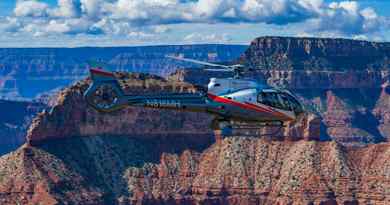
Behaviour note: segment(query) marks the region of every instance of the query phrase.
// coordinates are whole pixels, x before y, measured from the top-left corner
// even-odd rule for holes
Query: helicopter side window
[[[214,86],[214,87],[218,87],[222,85],[218,83],[217,82]]]
[[[302,107],[300,104],[294,97],[290,96],[289,95],[289,100],[292,106],[294,112],[299,113],[303,112]]]
[[[297,113],[299,113],[303,111],[301,106],[299,102],[292,96],[288,94],[284,93],[280,93],[279,96],[281,97],[281,101],[282,101],[284,105],[284,109],[286,110],[293,111]]]
[[[289,98],[286,94],[282,93],[279,93],[280,100],[283,106],[282,110],[283,109],[286,110],[291,111],[293,110],[293,106],[289,99]]]
[[[284,107],[279,98],[277,93],[273,92],[261,92],[258,96],[258,102],[269,106],[278,108],[283,109],[283,107]]]

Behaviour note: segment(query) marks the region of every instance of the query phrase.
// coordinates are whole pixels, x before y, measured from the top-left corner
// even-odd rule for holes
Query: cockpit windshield
[[[292,96],[287,93],[272,90],[270,91],[263,91],[258,94],[258,102],[266,105],[280,109],[291,111],[294,111],[295,113],[299,113],[303,112],[301,104]]]

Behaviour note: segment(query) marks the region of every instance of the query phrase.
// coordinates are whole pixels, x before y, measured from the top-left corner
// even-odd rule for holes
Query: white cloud
[[[333,31],[341,33],[348,35],[356,35],[374,32],[378,31],[381,27],[381,23],[384,23],[384,19],[378,16],[374,9],[367,7],[369,8],[360,9],[359,4],[354,1],[344,1],[342,2],[335,2],[331,3],[328,7],[322,10],[320,17],[314,20],[315,24],[314,29],[321,31]]]
[[[107,36],[116,36],[142,39],[156,37],[156,34],[163,34],[171,31],[170,25],[187,24],[204,24],[235,23],[266,24],[277,25],[282,29],[298,23],[305,26],[295,33],[310,35],[314,34],[330,36],[345,36],[355,38],[370,37],[382,29],[390,27],[388,20],[381,16],[371,7],[361,8],[357,1],[340,1],[328,3],[322,0],[200,0],[196,1],[186,0],[59,0],[56,6],[51,6],[38,0],[18,0],[13,15],[0,20],[0,30],[10,33],[15,32],[26,32],[26,35],[39,36],[77,35],[81,34],[90,35],[103,34]],[[210,31],[211,34],[202,34],[192,31],[187,33],[181,32],[181,40],[188,41],[227,42],[230,38],[225,30],[222,34]]]
[[[154,32],[155,33],[159,34],[164,33],[171,31],[171,29],[167,26],[162,25],[158,25],[156,26],[155,26],[152,28]]]
[[[146,33],[141,31],[133,31],[129,33],[128,36],[132,38],[139,39],[149,39],[154,37],[155,35],[150,33]]]
[[[189,43],[228,43],[231,39],[229,35],[225,33],[223,34],[209,34],[195,33],[191,33],[183,38],[184,42]]]
[[[92,18],[97,18],[104,13],[106,2],[102,0],[80,0],[81,5],[81,9],[83,13]]]
[[[46,29],[46,32],[64,33],[65,33],[69,32],[70,28],[68,24],[64,23],[61,23],[56,20],[51,20],[48,25],[47,24],[45,31]]]
[[[11,17],[7,17],[5,20],[1,21],[0,22],[0,31],[8,32],[13,33],[19,31],[19,30],[22,26],[22,23],[16,18]]]
[[[369,7],[364,9],[359,12],[362,17],[364,18],[364,22],[363,23],[362,28],[364,32],[368,32],[380,28],[380,23],[385,23],[384,21],[386,20],[381,19],[375,11],[375,10]]]
[[[238,16],[236,15],[239,5],[238,1],[232,0],[199,0],[195,5],[193,9],[194,13],[197,17],[201,19],[220,18],[226,17],[235,18]]]
[[[56,8],[52,11],[52,15],[57,16],[69,18],[79,17],[81,14],[81,4],[79,0],[58,0],[58,7]]]
[[[49,6],[45,3],[40,2],[35,0],[30,0],[24,1],[18,0],[15,7],[14,12],[15,16],[22,17],[38,17],[47,16],[48,14],[48,10]]]
[[[106,10],[110,11],[113,17],[119,19],[125,19],[136,22],[151,24],[162,23],[195,22],[211,23],[222,22],[264,22],[272,24],[285,24],[302,21],[315,15],[318,11],[322,1],[318,0],[246,0],[242,1],[232,0],[200,0],[196,2],[188,1],[184,3],[177,0],[123,0],[119,0],[113,3],[105,5]]]
[[[147,25],[158,24],[166,24],[187,21],[186,17],[187,18],[191,18],[188,13],[188,9],[187,4],[183,4],[178,1],[174,0],[119,0],[115,2],[104,6],[104,9],[110,13],[109,16],[114,19],[130,21],[133,24],[142,25],[149,24]]]
[[[319,9],[320,4],[314,2],[310,3],[309,1],[305,0],[295,1],[297,0],[246,0],[242,8],[242,15],[247,19],[251,21],[262,21],[267,23],[276,24],[281,24],[281,25],[294,22],[299,22],[312,17],[316,16]]]
[[[58,19],[52,20],[44,27],[39,31],[47,33],[66,34],[83,34],[81,33],[95,35],[103,33],[103,30],[99,27],[92,21],[89,20],[85,18],[74,18],[70,19]]]

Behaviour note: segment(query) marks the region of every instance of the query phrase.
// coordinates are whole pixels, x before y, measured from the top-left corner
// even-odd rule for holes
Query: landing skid
[[[262,122],[250,123],[236,122],[232,121],[230,122],[231,124],[233,129],[260,129],[266,127],[285,127],[284,123],[280,121],[270,122]]]
[[[214,130],[219,130],[220,132],[221,137],[240,136],[262,137],[267,136],[271,136],[276,135],[281,132],[283,127],[285,127],[284,123],[280,121],[268,122],[241,122],[235,121],[219,120],[215,120],[212,122],[212,126]],[[264,130],[261,128],[275,128],[276,130],[269,133],[263,133]]]
[[[262,130],[258,129],[235,129],[229,132],[226,132],[222,131],[221,134],[222,137],[232,137],[236,136],[247,137],[279,137],[282,132],[283,127],[275,127],[275,130],[267,131],[267,133],[264,133]]]

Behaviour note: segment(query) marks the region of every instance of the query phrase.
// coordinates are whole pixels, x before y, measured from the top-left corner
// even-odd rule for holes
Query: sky
[[[249,44],[254,38],[262,36],[331,37],[376,41],[390,41],[390,0],[358,0],[354,1],[346,0],[0,0],[0,47],[69,47],[92,46],[130,46],[149,45],[217,43],[226,44]]]

